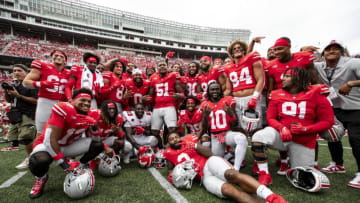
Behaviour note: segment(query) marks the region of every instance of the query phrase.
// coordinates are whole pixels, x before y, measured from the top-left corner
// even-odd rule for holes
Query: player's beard
[[[171,144],[169,145],[172,149],[176,150],[180,149],[182,145],[180,144],[181,142],[181,141],[175,144]]]
[[[202,66],[201,65],[201,70],[204,71],[209,71],[210,65],[208,65],[204,67]]]

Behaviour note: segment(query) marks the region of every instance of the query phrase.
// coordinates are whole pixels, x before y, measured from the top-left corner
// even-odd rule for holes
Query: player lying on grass
[[[217,156],[213,156],[210,149],[198,143],[198,140],[186,139],[181,139],[178,133],[174,132],[169,135],[168,140],[169,147],[165,149],[164,155],[168,162],[168,168],[170,173],[169,177],[169,181],[174,183],[177,187],[190,189],[192,180],[194,178],[199,181],[201,180],[207,191],[221,198],[229,197],[239,202],[252,202],[256,201],[255,197],[250,194],[256,194],[260,197],[271,203],[276,203],[287,202],[284,198],[279,195],[274,193],[268,188],[257,181],[249,175],[243,174],[234,169],[232,165],[222,158]],[[192,176],[188,176],[189,171],[185,171],[189,168],[186,168],[189,163],[192,167],[194,172]],[[237,189],[234,185],[239,186],[242,190]],[[195,136],[190,134],[185,137]],[[175,169],[180,166],[180,171]]]

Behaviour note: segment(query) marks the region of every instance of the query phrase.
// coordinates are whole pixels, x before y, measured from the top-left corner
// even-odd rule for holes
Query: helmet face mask
[[[191,189],[193,180],[196,176],[197,175],[196,168],[193,161],[185,161],[175,166],[174,170],[173,168],[172,177],[173,183],[175,186],[177,188],[190,190]]]
[[[242,113],[242,117],[240,121],[241,126],[245,131],[250,133],[257,129],[257,128],[261,127],[260,124],[260,113],[257,111],[253,109],[245,109]]]
[[[72,172],[66,175],[64,183],[64,193],[69,197],[72,199],[80,199],[85,197],[89,195],[92,191],[95,185],[95,179],[92,170],[88,169],[78,168],[80,169],[76,169]]]
[[[308,192],[317,192],[324,191],[328,190],[330,186],[330,182],[326,175],[319,171],[311,167],[295,167],[297,168],[289,169],[286,174],[287,178],[293,185],[294,186],[300,189],[304,190]]]
[[[329,142],[337,142],[341,140],[344,135],[345,131],[345,129],[342,123],[335,117],[335,122],[333,126],[329,129],[321,132],[319,133],[320,137],[328,141]]]
[[[110,177],[115,176],[119,173],[121,169],[120,162],[120,156],[117,155],[113,157],[110,157],[106,155],[104,155],[100,157],[100,164],[99,162],[98,170],[99,174],[106,177]]]
[[[153,166],[156,168],[162,168],[166,167],[167,162],[166,161],[165,157],[164,156],[164,150],[159,150],[155,155],[154,161],[153,162]]]
[[[147,168],[151,166],[155,158],[155,155],[151,147],[146,145],[139,147],[138,158],[138,162],[139,166],[143,168]]]

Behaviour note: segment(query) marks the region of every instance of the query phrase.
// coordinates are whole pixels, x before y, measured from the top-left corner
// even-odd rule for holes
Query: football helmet
[[[330,187],[330,182],[326,175],[312,167],[295,167],[297,168],[289,169],[286,174],[287,178],[295,187],[299,188],[308,192],[316,192],[328,190]]]
[[[251,132],[260,127],[261,127],[260,124],[261,124],[260,113],[257,111],[253,109],[245,109],[242,114],[242,117],[240,121],[241,125],[242,128],[247,132]]]
[[[172,181],[176,188],[185,189],[190,190],[192,186],[192,182],[196,175],[197,175],[197,171],[193,161],[189,160],[187,160],[175,166],[172,172]]]
[[[344,135],[345,130],[342,123],[340,121],[339,122],[335,116],[335,122],[333,126],[329,129],[321,132],[319,134],[320,137],[328,141],[329,142],[337,142],[341,140]]]
[[[138,151],[138,160],[139,166],[143,168],[147,168],[151,166],[154,160],[155,156],[155,155],[151,147],[147,145],[143,145],[145,146],[141,146]]]
[[[64,191],[66,195],[72,199],[80,199],[85,197],[90,194],[93,189],[95,185],[95,178],[92,171],[93,170],[81,168],[78,168],[66,175],[64,183]]]
[[[120,163],[120,157],[117,155],[113,157],[110,157],[106,155],[100,157],[100,162],[98,167],[98,171],[100,175],[107,177],[111,177],[116,175],[120,172],[121,168]]]
[[[154,167],[157,168],[164,168],[166,165],[166,160],[164,156],[164,149],[161,150],[160,150],[155,154],[155,158],[153,164]]]

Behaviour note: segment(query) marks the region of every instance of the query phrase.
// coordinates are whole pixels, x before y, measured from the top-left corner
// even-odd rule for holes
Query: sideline
[[[0,189],[9,187],[23,176],[28,172],[26,171],[22,171],[24,172],[19,172],[14,176],[9,179],[2,184],[0,185]]]
[[[147,169],[153,176],[167,192],[177,203],[189,203],[187,199],[180,194],[178,190],[177,190],[158,172],[159,171],[152,167],[151,167]]]

